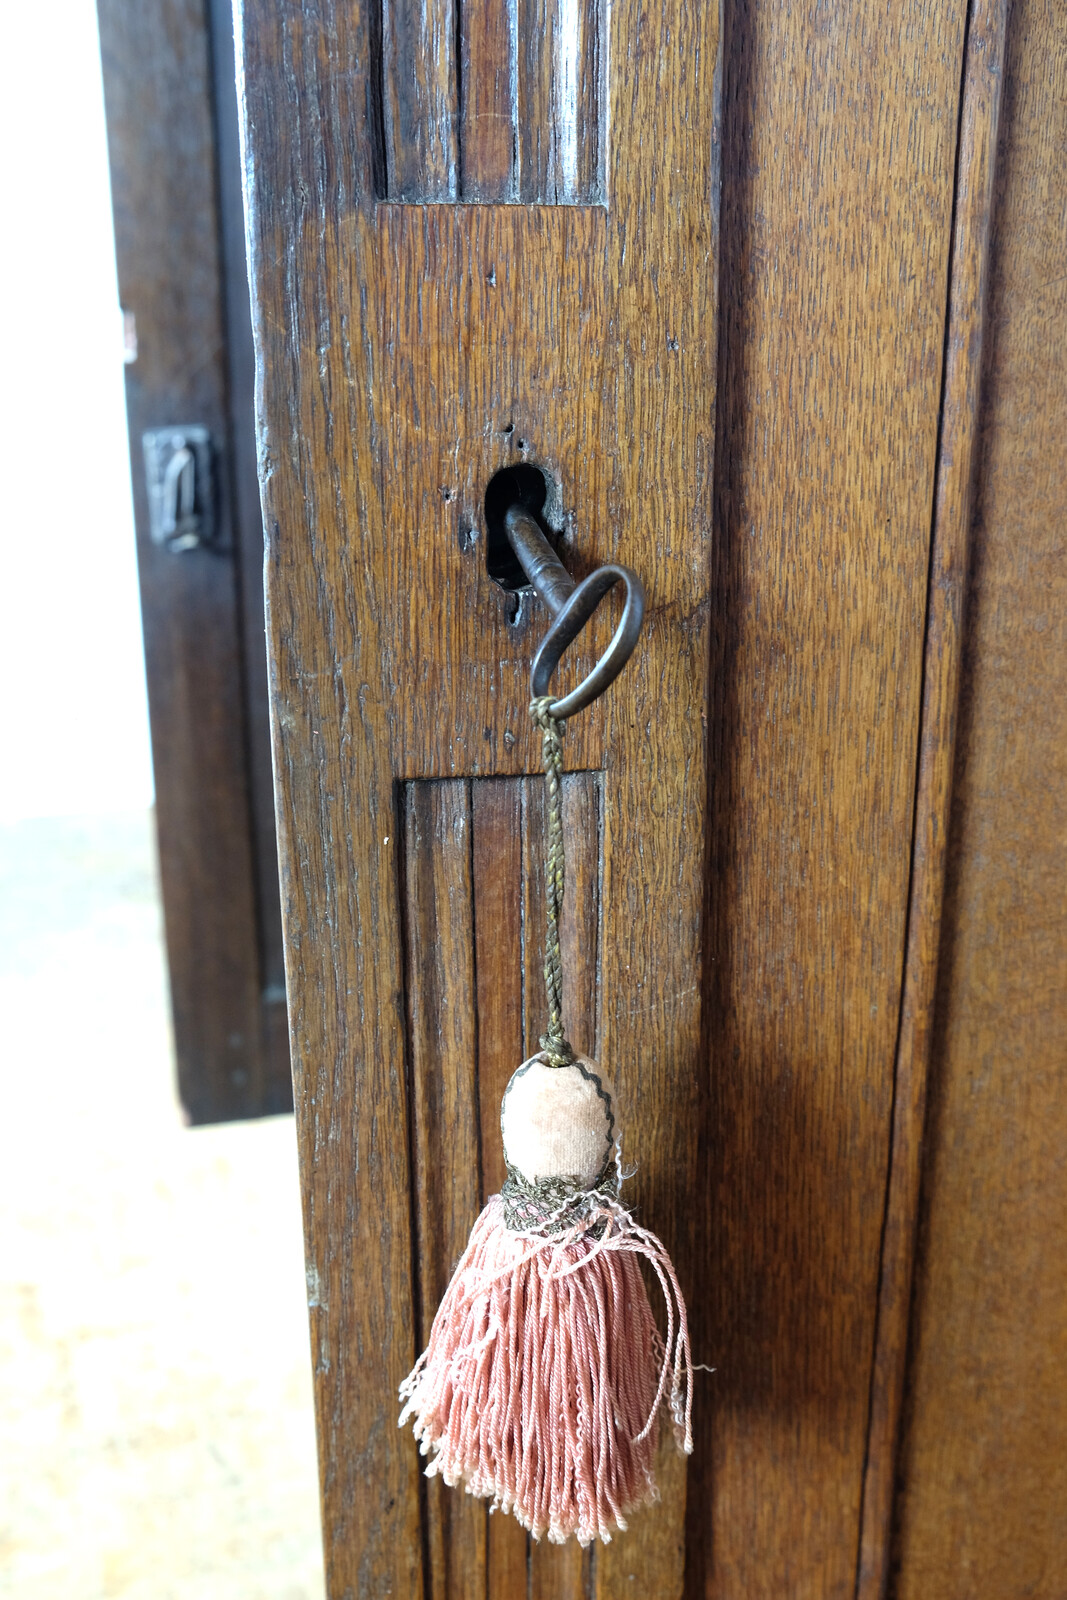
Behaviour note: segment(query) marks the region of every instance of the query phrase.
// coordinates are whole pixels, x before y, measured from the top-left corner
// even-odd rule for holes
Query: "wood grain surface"
[[[957,723],[974,468],[979,438],[983,339],[1001,90],[1004,77],[1007,0],[974,0],[968,25],[958,153],[949,307],[929,585],[907,945],[894,1088],[892,1142],[882,1250],[857,1589],[858,1600],[879,1600],[886,1583],[907,1350],[930,1046],[939,951]]]
[[[1052,1593],[1062,1470],[1049,1457],[1062,1399],[1062,1288],[1040,1272],[1063,1235],[1055,1162],[1064,993],[1053,934],[1061,845],[1062,729],[1056,721],[1060,369],[1047,355],[1062,308],[1063,28],[1036,0],[1013,5],[989,274],[990,334],[980,347],[1004,9],[993,0],[865,0],[811,9],[737,0],[721,40],[715,8],[622,0],[610,13],[603,206],[459,205],[467,178],[482,199],[522,199],[548,79],[503,78],[502,58],[533,38],[498,13],[379,11],[289,0],[245,5],[241,31],[282,863],[330,1595],[656,1597],[876,1596],[882,1585],[902,1388],[928,1058],[933,1136],[898,1540],[900,1594],[973,1594],[975,1573],[1002,1573],[988,1594]],[[596,1554],[529,1548],[514,1526],[421,1482],[412,1443],[395,1432],[395,1396],[481,1197],[498,1182],[497,1097],[540,1022],[539,757],[526,714],[528,667],[544,618],[487,578],[483,497],[491,474],[519,461],[540,467],[559,502],[562,557],[579,577],[607,558],[635,565],[650,591],[646,634],[622,680],[566,733],[566,808],[576,891],[567,911],[568,997],[578,1047],[591,1038],[615,1084],[638,1212],[669,1244],[690,1300],[698,1378],[697,1452],[689,1468],[665,1449],[662,1505]],[[587,669],[611,633],[600,617],[567,658],[566,682]],[[961,591],[970,519],[975,628],[961,657]],[[961,662],[963,687],[947,877],[944,844]],[[1027,1549],[1026,1588],[1008,1569],[1012,1541]]]
[[[431,203],[444,201],[561,204],[602,204],[605,192],[606,124],[606,7],[601,0],[501,0],[489,6],[474,0],[384,0],[379,36],[376,13],[370,16],[369,118],[373,127],[380,121],[383,144],[378,194],[396,201]]]
[[[381,61],[376,60],[378,41],[373,7],[368,8],[367,44],[374,58],[365,64],[368,95],[375,96],[380,71],[384,117],[385,177],[380,193],[399,201],[445,201],[457,198],[459,190],[459,85],[456,20],[453,0],[383,0],[381,11]],[[378,131],[371,121],[370,132],[376,140]]]
[[[403,788],[404,852],[401,876],[405,943],[420,1344],[425,1345],[440,1300],[486,1195],[497,1192],[504,1174],[499,1118],[502,1095],[510,1074],[537,1046],[546,1021],[543,969],[544,895],[544,792],[541,778],[417,781]],[[489,1516],[486,1506],[432,1479],[425,1487],[425,1537],[431,1592],[451,1597],[510,1595],[578,1600],[587,1595],[593,1554],[532,1543],[511,1517]],[[568,897],[561,933],[567,1027],[583,1049],[595,1055],[599,959],[601,774],[571,772],[563,781],[564,826],[568,858]]]
[[[606,20],[608,8],[604,0],[511,0],[516,12],[516,104],[515,113],[518,192],[522,201],[563,204],[600,203],[605,198],[606,110]]]
[[[901,1464],[893,1592],[904,1600],[937,1594],[947,1600],[1049,1600],[1064,1593],[1067,1541],[1067,949],[1064,934],[1067,821],[1067,570],[1065,566],[1067,397],[1067,182],[1061,157],[1067,138],[1067,13],[1037,0],[1015,0],[1010,8],[995,197],[958,748],[930,1084],[930,1104],[908,1402],[909,1425]]]
[[[518,21],[514,4],[490,5],[463,5],[460,20],[460,86],[461,98],[459,138],[462,162],[461,187],[464,200],[504,203],[516,200],[518,189],[518,118],[517,95]]]
[[[664,1234],[688,1283],[695,1244],[685,1221],[696,1170],[701,1069],[699,956],[702,903],[711,464],[715,421],[716,109],[717,14],[673,2],[661,16],[627,3],[613,12],[610,209],[376,205],[380,152],[373,112],[374,17],[352,7],[245,6],[240,25],[255,327],[260,365],[260,453],[268,547],[268,601],[292,1035],[310,1283],[330,1596],[424,1593],[418,1454],[396,1430],[396,1387],[416,1355],[400,898],[396,860],[396,780],[531,774],[541,765],[527,719],[528,671],[537,634],[528,605],[516,614],[485,572],[482,500],[490,474],[513,460],[536,460],[558,484],[565,517],[564,555],[577,574],[610,557],[638,565],[651,596],[647,637],[618,691],[566,733],[567,767],[603,769],[600,1042],[625,1102],[637,1107],[630,1144],[642,1217]],[[596,1560],[597,1593],[681,1593],[684,1469],[671,1460],[664,1506]],[[589,668],[613,627],[605,615],[570,653],[565,680]],[[668,48],[678,65],[671,96],[661,94],[660,58]]]
[[[212,38],[204,5],[176,0],[145,7],[130,0],[100,0],[99,11],[120,297],[137,322],[138,357],[126,370],[126,393],[156,794],[156,815],[180,1098],[192,1122],[200,1123],[280,1112],[292,1106],[280,968],[281,938],[267,722],[264,637],[244,603],[245,580],[261,585],[263,541],[254,468],[240,472],[239,449],[255,437],[249,392],[242,412],[234,409],[234,356],[252,366],[248,323],[231,328],[232,278],[245,278],[239,188],[230,187],[230,214],[221,214],[219,127]],[[216,444],[221,550],[168,551],[151,541],[141,435],[147,429],[184,423],[207,425]],[[230,275],[223,272],[222,238],[232,243]],[[228,87],[231,125],[236,119],[231,71]],[[235,146],[225,171],[240,170]]]
[[[521,871],[524,858],[523,779],[480,780],[472,785],[472,867],[476,909],[475,934],[478,1084],[481,1121],[482,1202],[499,1191],[506,1175],[500,1133],[500,1105],[509,1077],[525,1056],[523,947],[527,932],[536,944],[536,926],[531,926],[527,895],[531,887]],[[528,1588],[529,1540],[513,1518],[496,1515],[488,1517],[485,1593],[525,1596]],[[564,938],[564,963],[570,965],[570,946]]]
[[[404,838],[402,872],[412,1136],[419,1347],[426,1346],[435,1313],[481,1207],[480,1135],[481,1131],[478,1078],[471,795],[467,781],[407,784],[403,796]],[[425,1531],[430,1592],[470,1600],[483,1597],[487,1513],[483,1503],[449,1489],[439,1477],[425,1484]]]
[[[713,1441],[690,1518],[690,1593],[719,1597],[852,1595],[855,1586],[905,928],[965,7],[861,3],[810,9],[750,1],[728,8],[724,75],[720,367],[711,726],[711,862],[707,951],[709,1083],[706,1198],[691,1226],[709,1241],[695,1322],[699,1357],[717,1366],[698,1425]]]

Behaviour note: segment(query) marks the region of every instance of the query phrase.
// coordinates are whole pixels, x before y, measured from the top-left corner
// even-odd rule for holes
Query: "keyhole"
[[[511,592],[528,587],[528,581],[513,552],[504,527],[504,517],[510,506],[520,504],[535,518],[554,548],[558,542],[558,532],[550,526],[544,515],[549,494],[549,484],[545,474],[531,463],[520,463],[500,470],[491,477],[486,490],[484,506],[487,535],[486,548],[487,571],[490,577],[506,591]]]

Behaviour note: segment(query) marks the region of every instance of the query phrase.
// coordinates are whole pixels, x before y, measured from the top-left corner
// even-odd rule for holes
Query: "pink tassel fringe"
[[[573,1533],[584,1546],[597,1537],[607,1543],[631,1511],[658,1498],[653,1473],[660,1404],[667,1400],[680,1447],[691,1453],[691,1356],[684,1303],[672,1264],[662,1244],[611,1198],[596,1196],[581,1223],[556,1236],[508,1231],[499,1195],[485,1205],[435,1318],[426,1350],[401,1388],[401,1426],[411,1418],[423,1453],[432,1456],[426,1472],[492,1501],[491,1509],[511,1512],[535,1538],[562,1544]],[[666,1342],[656,1328],[637,1258],[651,1262],[668,1305]]]

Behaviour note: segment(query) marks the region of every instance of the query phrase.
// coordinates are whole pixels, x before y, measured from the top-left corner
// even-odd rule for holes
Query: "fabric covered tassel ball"
[[[501,1121],[508,1180],[482,1211],[434,1320],[427,1348],[401,1388],[401,1425],[410,1420],[433,1474],[511,1514],[538,1539],[608,1542],[634,1509],[658,1498],[653,1471],[661,1404],[669,1407],[680,1448],[691,1452],[691,1359],[684,1303],[672,1264],[660,1240],[636,1223],[618,1198],[620,1172],[611,1095],[594,1062],[582,1057],[557,1066],[542,1052],[518,1068],[505,1091]],[[643,1256],[659,1280],[666,1303],[666,1336],[659,1334],[639,1264]]]

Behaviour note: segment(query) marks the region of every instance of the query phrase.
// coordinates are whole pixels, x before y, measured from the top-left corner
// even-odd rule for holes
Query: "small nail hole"
[[[516,629],[523,627],[527,620],[530,613],[530,589],[509,592],[506,597],[506,613],[508,625]]]

